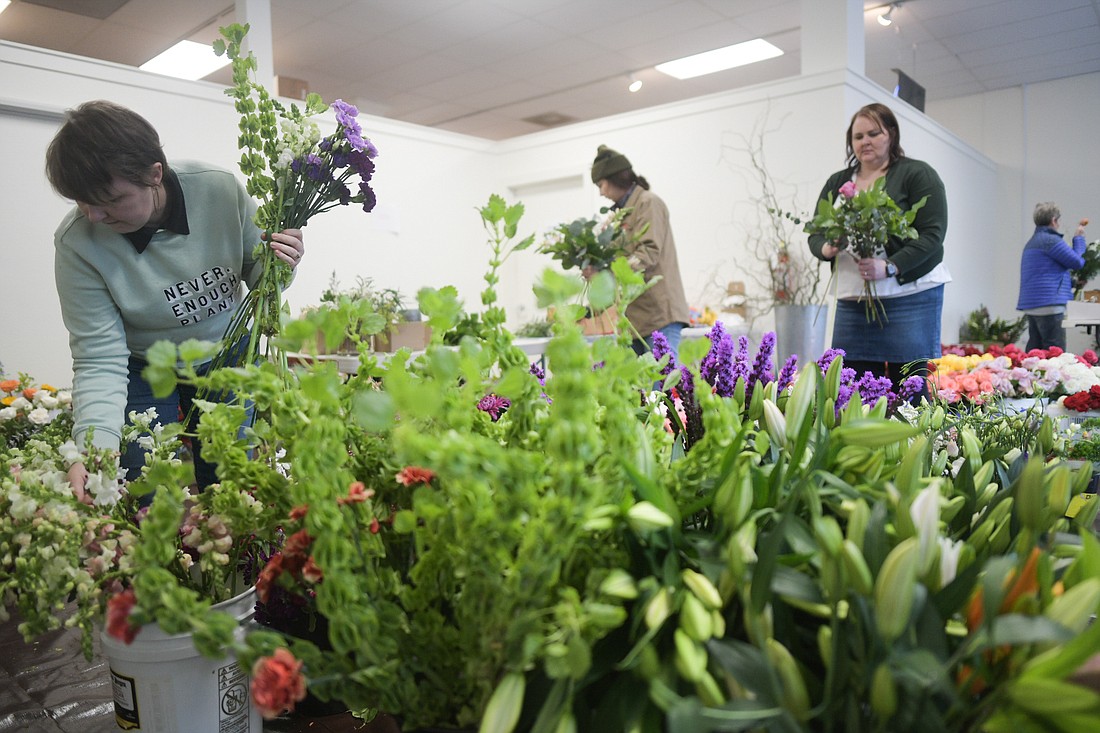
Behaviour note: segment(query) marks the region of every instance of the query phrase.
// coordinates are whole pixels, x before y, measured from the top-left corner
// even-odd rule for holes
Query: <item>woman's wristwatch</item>
[[[889,260],[885,260],[885,271],[886,277],[895,277],[898,273],[898,269],[896,265]]]

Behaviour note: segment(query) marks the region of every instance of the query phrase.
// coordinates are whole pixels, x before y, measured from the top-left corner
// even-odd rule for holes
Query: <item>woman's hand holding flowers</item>
[[[270,236],[269,245],[274,254],[293,269],[297,267],[304,253],[304,241],[301,229],[289,228]],[[263,238],[268,239],[268,233],[263,233]]]

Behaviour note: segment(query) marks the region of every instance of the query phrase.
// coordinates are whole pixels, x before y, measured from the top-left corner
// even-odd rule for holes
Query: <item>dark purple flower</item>
[[[653,345],[652,348],[653,357],[659,362],[666,354],[669,358],[667,364],[661,369],[661,374],[665,376],[669,375],[676,366],[676,359],[664,334],[659,331],[654,331],[651,336]]]
[[[333,141],[332,137],[326,137],[321,140],[318,146],[320,150],[327,152],[331,150],[333,146]]]
[[[853,385],[849,383],[839,385],[837,401],[836,399],[835,410],[837,416],[839,416],[841,411],[846,407],[851,397],[855,390]]]
[[[717,373],[718,365],[718,350],[723,337],[728,337],[721,321],[716,321],[714,325],[708,334],[708,338],[711,344],[709,351],[703,359],[700,366],[700,377],[709,384],[713,385]]]
[[[776,342],[776,332],[766,332],[762,337],[750,374],[750,381],[764,383],[772,381],[774,373],[773,359]]]
[[[372,211],[376,204],[377,200],[374,192],[366,182],[359,183],[360,195],[363,196],[363,210],[368,213]]]
[[[530,366],[529,372],[536,377],[540,385],[545,386],[545,371],[539,362],[532,362]]]
[[[365,151],[352,150],[348,155],[348,162],[351,168],[361,177],[364,182],[371,180],[375,168],[375,164]]]
[[[339,201],[341,205],[346,205],[350,203],[352,196],[350,189],[343,183],[339,183],[337,191]]]
[[[724,397],[729,397],[733,395],[736,385],[736,376],[733,368],[734,354],[734,345],[732,337],[727,333],[723,333],[716,349],[712,349],[716,354],[716,361],[713,386],[717,395]]]
[[[510,406],[510,400],[493,394],[488,394],[479,401],[476,408],[489,414],[493,422],[496,422],[501,416]]]
[[[341,169],[346,168],[349,164],[349,153],[342,150],[336,150],[332,152],[332,164],[334,169]]]
[[[602,360],[597,362],[592,365],[592,371],[596,371],[604,368],[607,363]]]
[[[738,380],[743,379],[747,386],[750,370],[750,365],[748,355],[748,347],[749,339],[745,334],[738,337],[738,347],[731,366],[731,373],[730,377],[735,389]]]
[[[686,403],[689,399],[694,401],[694,395],[695,391],[693,374],[687,366],[680,366],[681,376],[681,380],[678,386],[682,396],[682,400]]]
[[[798,356],[793,354],[785,361],[777,380],[778,384],[778,388],[781,392],[793,383],[797,369]]]
[[[888,395],[891,391],[892,383],[888,377],[878,377],[869,371],[864,373],[854,388],[859,390],[863,404],[868,405],[874,405],[879,399]]]
[[[845,356],[845,352],[841,349],[828,348],[819,359],[817,363],[823,374],[827,372],[831,364],[835,358]]]
[[[314,153],[310,153],[305,156],[304,163],[306,167],[306,176],[313,181],[321,181],[327,177],[325,161]]]

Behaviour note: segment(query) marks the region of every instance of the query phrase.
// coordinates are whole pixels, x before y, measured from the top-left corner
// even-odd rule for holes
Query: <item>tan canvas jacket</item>
[[[643,273],[647,282],[658,275],[662,278],[626,309],[626,316],[642,337],[647,338],[654,331],[675,322],[681,322],[687,325],[690,321],[689,309],[684,292],[673,234],[670,226],[668,209],[663,200],[649,190],[636,186],[623,207],[632,210],[623,220],[624,229],[629,233],[640,231],[648,223],[648,227],[641,239],[627,248],[628,261],[635,270]]]

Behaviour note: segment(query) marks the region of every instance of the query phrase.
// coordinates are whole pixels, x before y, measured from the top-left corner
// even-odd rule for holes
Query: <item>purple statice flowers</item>
[[[290,162],[290,170],[296,176],[285,193],[287,227],[302,227],[312,216],[340,205],[361,204],[364,211],[371,212],[378,201],[370,183],[375,170],[374,158],[378,155],[377,148],[364,135],[357,119],[358,109],[340,99],[331,104],[337,123],[337,132],[320,140],[315,149],[304,153]]]

